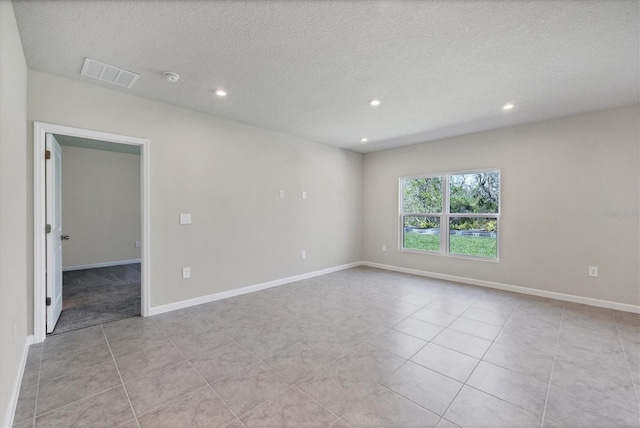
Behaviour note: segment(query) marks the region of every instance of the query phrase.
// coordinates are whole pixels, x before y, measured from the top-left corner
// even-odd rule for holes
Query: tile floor
[[[640,426],[640,319],[638,315],[361,267],[149,318],[131,318],[56,336],[30,348],[15,419],[15,427],[47,426],[162,427],[350,427],[477,427],[583,427]]]

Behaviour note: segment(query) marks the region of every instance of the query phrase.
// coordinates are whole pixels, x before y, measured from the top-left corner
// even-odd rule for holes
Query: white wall
[[[141,249],[135,247],[135,241],[141,241],[140,155],[68,146],[62,146],[62,233],[71,237],[63,243],[63,268],[138,259],[141,255]]]
[[[281,134],[44,73],[29,70],[28,120],[31,127],[33,120],[150,139],[151,267],[151,303],[153,307],[200,296],[358,261],[361,255],[361,215],[362,155]],[[179,212],[192,213],[193,225],[179,226]],[[181,280],[182,266],[191,266],[192,279]],[[303,201],[300,196],[302,190],[307,191],[308,199]],[[300,252],[307,250],[307,260],[301,260]],[[279,199],[280,189],[285,190],[286,198]]]
[[[22,358],[27,338],[27,289],[32,287],[27,279],[27,161],[27,131],[26,127],[27,107],[27,69],[11,1],[0,1],[0,423],[7,424],[12,416],[11,402],[15,384],[21,369]]]
[[[489,281],[635,305],[640,305],[640,220],[638,216],[640,185],[640,115],[638,105],[469,135],[364,155],[364,212],[363,255],[367,261],[436,273]],[[403,252],[398,251],[398,177],[429,173],[495,168],[501,168],[502,192],[500,230],[500,263]],[[599,266],[599,278],[588,278],[588,265]],[[627,212],[623,217],[606,216],[608,211]],[[384,242],[388,247],[387,253],[380,250]]]

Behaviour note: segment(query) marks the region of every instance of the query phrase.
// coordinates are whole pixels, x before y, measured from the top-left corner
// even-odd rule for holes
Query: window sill
[[[494,258],[490,258],[470,256],[454,254],[447,254],[440,252],[436,252],[404,248],[400,248],[399,251],[402,252],[418,254],[451,258],[485,262],[498,263],[501,261],[498,257]]]

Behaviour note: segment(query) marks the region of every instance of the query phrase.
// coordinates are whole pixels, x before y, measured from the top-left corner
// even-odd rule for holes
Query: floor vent
[[[80,74],[105,82],[127,88],[131,88],[138,78],[139,74],[115,67],[86,57]]]

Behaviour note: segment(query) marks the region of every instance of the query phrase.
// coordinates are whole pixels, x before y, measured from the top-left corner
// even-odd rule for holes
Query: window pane
[[[440,218],[436,217],[410,216],[405,216],[403,224],[403,248],[414,249],[429,251],[440,251]]]
[[[497,219],[488,217],[484,218],[451,217],[449,224],[450,229],[449,242],[449,252],[453,254],[492,258],[497,258]]]
[[[477,213],[481,214],[486,213],[498,213],[499,205],[499,200],[500,178],[499,172],[486,172],[482,173],[475,173],[451,175],[449,180],[450,184],[450,213]]]
[[[440,213],[442,209],[442,177],[432,177],[428,178],[403,179],[403,213]]]

